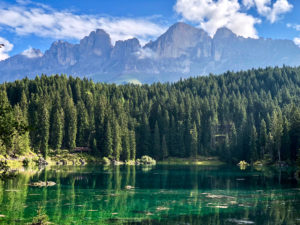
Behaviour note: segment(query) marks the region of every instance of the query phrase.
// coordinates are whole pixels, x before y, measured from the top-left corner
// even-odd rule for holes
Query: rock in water
[[[134,189],[134,187],[129,185],[128,185],[124,187],[128,190],[130,190]]]
[[[40,166],[44,166],[48,165],[48,163],[43,157],[39,157],[38,161],[37,159],[37,164]]]
[[[34,182],[30,184],[30,186],[39,187],[46,187],[55,186],[56,184],[55,182],[51,181],[37,181],[39,182]]]

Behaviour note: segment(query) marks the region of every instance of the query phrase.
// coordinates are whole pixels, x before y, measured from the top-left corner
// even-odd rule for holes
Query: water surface
[[[224,224],[268,224],[272,225],[281,224],[291,225],[300,224],[300,185],[294,177],[294,172],[291,168],[282,171],[267,169],[259,170],[251,169],[241,170],[237,167],[173,166],[162,166],[158,165],[153,167],[121,166],[117,167],[61,167],[49,168],[38,171],[28,171],[18,174],[14,179],[6,181],[0,181],[0,224],[25,224],[31,221],[36,216],[38,207],[43,207],[51,222],[55,224],[169,224],[209,224],[213,225]],[[37,181],[48,181],[57,182],[54,187],[33,187],[28,184]]]

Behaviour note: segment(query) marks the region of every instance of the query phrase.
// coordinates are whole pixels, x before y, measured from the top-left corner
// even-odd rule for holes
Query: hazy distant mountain
[[[120,83],[133,81],[138,82],[173,81],[190,76],[205,75],[212,73],[220,73],[229,70],[241,70],[260,67],[288,65],[293,66],[300,65],[300,48],[290,40],[255,39],[239,37],[227,28],[220,28],[212,39],[204,30],[193,27],[184,23],[176,23],[171,27],[155,41],[142,46],[136,38],[123,41],[117,41],[113,47],[109,35],[103,30],[99,29],[90,33],[90,35],[82,39],[79,44],[72,44],[62,41],[55,41],[43,55],[39,50],[34,49],[28,54],[19,54],[0,62],[0,82],[9,81],[22,78],[26,76],[31,77],[42,74],[65,74],[82,77],[88,77],[98,81],[113,82]]]

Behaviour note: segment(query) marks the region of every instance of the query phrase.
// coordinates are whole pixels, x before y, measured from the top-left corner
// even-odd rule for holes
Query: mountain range
[[[136,83],[150,83],[158,81],[168,81],[172,82],[186,77],[221,73],[229,70],[236,71],[260,67],[285,65],[294,66],[300,65],[300,48],[290,40],[281,40],[244,38],[235,34],[227,28],[219,28],[214,36],[210,37],[207,32],[181,22],[173,25],[163,34],[155,40],[142,46],[137,38],[121,41],[117,41],[113,46],[108,33],[101,29],[92,32],[77,44],[72,44],[65,41],[55,41],[48,50],[43,53],[37,48],[11,57],[0,62],[0,82],[11,81],[27,77],[31,78],[43,74],[64,74],[81,77],[86,77],[98,81],[121,83],[131,82]]]

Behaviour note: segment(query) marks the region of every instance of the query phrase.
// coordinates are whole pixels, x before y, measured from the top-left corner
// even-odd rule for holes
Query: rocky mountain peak
[[[225,27],[221,27],[223,28],[219,28],[216,32],[213,38],[216,39],[226,39],[230,38],[233,39],[237,37],[238,36],[229,29]]]
[[[58,54],[62,52],[71,50],[74,46],[74,45],[64,41],[58,40],[60,41],[57,41],[53,42],[50,48],[50,49],[45,52],[45,55],[54,55]]]
[[[51,52],[54,51],[55,51],[60,48],[73,47],[73,45],[67,42],[60,40],[53,42],[49,50],[46,50]]]
[[[166,33],[175,32],[187,30],[194,30],[198,29],[194,27],[183,22],[178,22],[174,24],[170,27],[169,28]]]
[[[136,48],[140,48],[141,46],[138,39],[137,38],[134,38],[130,39],[121,41],[117,41],[115,45],[115,47],[125,46],[127,47],[134,48],[138,47]]]
[[[196,28],[184,23],[180,22],[170,27],[166,32],[155,41],[147,44],[145,47],[147,47],[151,49],[155,52],[160,56],[163,57],[176,58],[186,54],[188,49],[195,47],[199,42],[205,41],[209,41],[210,37],[208,35],[204,30]]]
[[[139,39],[134,38],[123,41],[117,41],[112,51],[112,54],[111,54],[113,58],[127,57],[131,56],[141,48],[141,46],[138,40]]]
[[[97,29],[97,30],[90,33],[89,36],[84,37],[80,42],[79,49],[80,52],[83,53],[93,54],[97,56],[101,56],[106,55],[110,52],[112,48],[111,39],[108,33],[107,33],[102,29]]]
[[[117,41],[113,47],[109,34],[101,29],[97,29],[84,38],[77,44],[73,44],[63,41],[55,41],[44,55],[38,50],[32,49],[11,57],[0,62],[0,82],[12,80],[26,76],[33,77],[39,74],[57,74],[64,73],[80,77],[89,76],[97,81],[114,82],[120,83],[129,79],[137,79],[142,82],[167,81],[172,82],[185,77],[214,73],[218,74],[228,70],[234,71],[260,67],[285,65],[294,66],[299,66],[300,58],[300,48],[295,45],[292,40],[255,39],[239,37],[227,28],[220,28],[212,38],[203,30],[181,22],[173,25],[163,34],[155,40],[147,44],[142,48],[138,39],[134,38],[123,41]]]
[[[60,41],[55,41],[51,46],[49,50],[46,51],[43,58],[42,59],[42,63],[48,64],[50,67],[58,63],[58,64],[63,66],[67,66],[75,64],[76,61],[74,51],[74,45],[70,43],[64,41],[58,40]]]

